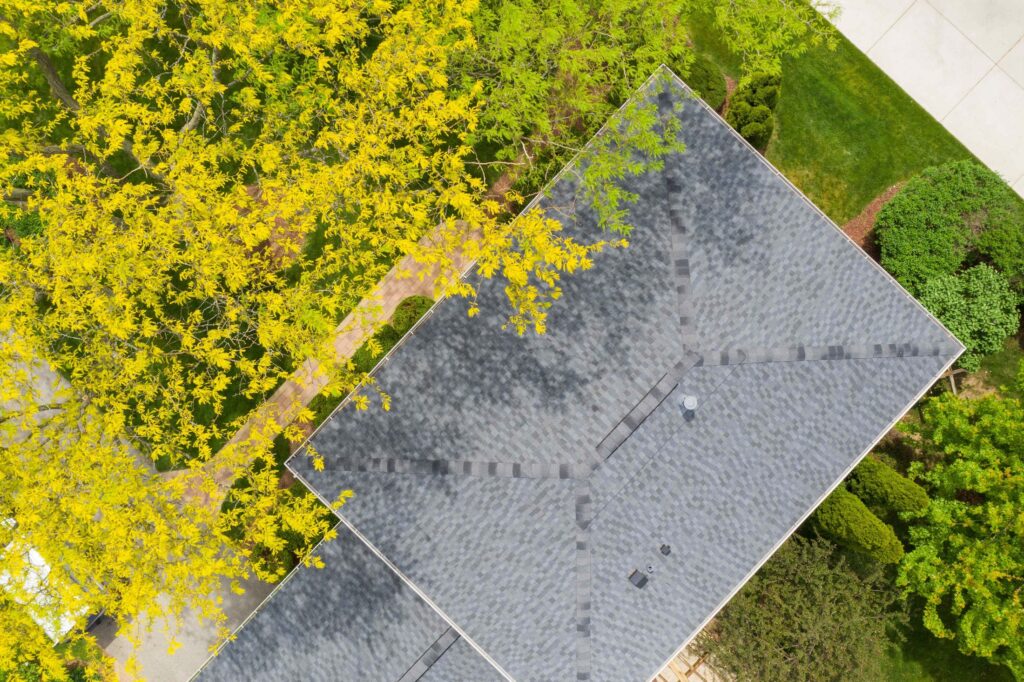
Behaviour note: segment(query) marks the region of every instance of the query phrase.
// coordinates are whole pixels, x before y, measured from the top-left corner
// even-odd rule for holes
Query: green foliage
[[[392,324],[384,324],[376,331],[372,338],[363,343],[352,356],[353,369],[357,372],[368,372],[374,368],[382,356],[388,353],[401,339],[401,335]]]
[[[959,360],[959,365],[969,371],[978,370],[982,356],[999,351],[1006,339],[1017,331],[1020,321],[1018,296],[1012,291],[1006,278],[988,265],[980,264],[957,275],[939,276],[926,282],[920,291],[920,300],[948,329],[964,343],[967,349]]]
[[[685,75],[684,80],[710,107],[716,110],[720,110],[725,101],[726,93],[726,84],[724,76],[716,64],[702,54],[697,54],[686,71],[682,71]]]
[[[730,103],[727,115],[727,122],[737,130],[751,145],[762,151],[766,148],[774,129],[774,116],[768,107],[761,105],[750,105],[747,101],[733,99]]]
[[[727,122],[755,147],[762,150],[767,147],[774,129],[774,115],[773,110],[777,106],[781,84],[779,77],[763,73],[753,75],[737,89],[731,98],[726,116]]]
[[[411,329],[415,324],[434,304],[434,300],[429,297],[416,295],[408,297],[399,303],[391,319],[391,324],[399,335],[403,335]]]
[[[927,507],[929,499],[925,490],[919,485],[902,475],[886,464],[872,457],[867,457],[859,464],[849,482],[850,490],[862,500],[873,512],[882,517],[892,513],[920,512]]]
[[[362,344],[353,355],[351,359],[354,367],[354,371],[364,373],[373,369],[383,355],[387,354],[430,308],[434,302],[431,298],[423,296],[410,296],[400,302],[393,315],[390,323],[382,325],[371,338]]]
[[[1024,275],[1024,204],[997,174],[972,161],[958,161],[927,169],[909,181],[902,191],[882,208],[876,219],[876,233],[881,252],[881,264],[912,293],[919,294],[927,280],[957,272],[962,266],[980,258],[986,258],[1016,281]]]
[[[774,112],[778,103],[781,86],[781,76],[764,73],[750,75],[740,86],[734,95],[746,101],[752,105],[761,105],[765,106]]]
[[[738,682],[819,682],[824,680],[858,682],[874,682],[881,679],[880,663],[887,644],[886,627],[899,619],[890,608],[898,596],[878,570],[862,577],[848,565],[825,540],[805,540],[794,535],[740,591],[719,614],[712,625],[698,636],[694,646],[703,654],[708,654],[710,664]]]
[[[954,637],[961,651],[1007,665],[1018,679],[1024,678],[1024,606],[1021,599],[1021,578],[1024,574],[1024,522],[1021,511],[1024,500],[1024,407],[1019,400],[991,396],[971,401],[945,394],[924,402],[922,423],[907,428],[918,438],[924,459],[936,462],[929,468],[919,462],[912,465],[911,474],[924,482],[932,501],[910,529],[910,550],[901,565],[897,584],[924,601],[923,624],[938,637]]]
[[[895,563],[901,559],[904,553],[903,547],[892,528],[869,510],[862,500],[844,487],[839,487],[822,504],[814,515],[814,523],[819,532],[844,547],[883,564]]]

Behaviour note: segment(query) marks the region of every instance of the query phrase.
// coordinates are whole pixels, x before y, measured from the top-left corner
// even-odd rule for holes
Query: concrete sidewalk
[[[836,23],[839,29],[982,161],[1001,175],[1024,197],[1024,0],[837,0],[842,12]]]

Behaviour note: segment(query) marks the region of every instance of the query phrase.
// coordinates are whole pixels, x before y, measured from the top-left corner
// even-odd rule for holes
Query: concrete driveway
[[[1024,197],[1024,0],[837,0],[842,12],[836,23],[841,31],[979,158],[1008,181]]]

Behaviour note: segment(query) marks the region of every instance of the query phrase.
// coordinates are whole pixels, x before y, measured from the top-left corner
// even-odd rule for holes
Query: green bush
[[[762,73],[751,75],[747,81],[737,89],[736,95],[752,105],[762,105],[774,112],[777,106],[782,82],[778,76]]]
[[[873,512],[882,517],[892,513],[919,512],[925,509],[929,502],[928,495],[923,488],[884,463],[869,456],[857,466],[849,483],[850,490],[860,498]]]
[[[1024,204],[997,174],[972,161],[957,161],[927,169],[909,181],[902,191],[882,208],[876,219],[876,238],[880,248],[882,265],[911,292],[918,294],[927,280],[957,272],[963,266],[985,258],[1017,283],[1024,282]]]
[[[762,150],[767,146],[774,129],[774,109],[778,101],[781,83],[777,77],[766,74],[755,74],[735,91],[731,99],[726,117],[727,122],[755,147]]]
[[[896,563],[903,557],[904,549],[892,528],[869,510],[862,500],[844,487],[839,487],[826,499],[815,513],[815,525],[819,532],[843,547],[871,558],[882,564]]]
[[[740,135],[756,148],[762,150],[767,146],[774,129],[774,116],[771,110],[762,104],[753,106],[744,100],[737,101],[733,100],[730,104],[727,115],[727,121]]]
[[[374,334],[373,338],[379,347],[379,352],[375,352],[369,340],[360,346],[351,358],[356,372],[368,372],[374,368],[381,357],[393,348],[398,342],[402,336],[392,324],[385,324]]]
[[[725,101],[726,93],[726,84],[724,76],[717,66],[707,58],[698,53],[686,72],[685,81],[697,95],[701,97],[710,107],[719,111]]]
[[[986,228],[975,237],[974,245],[981,258],[987,261],[1006,276],[1012,287],[1019,292],[1024,292],[1024,202],[1007,186],[1003,183],[1007,195],[1005,203],[1001,203],[991,207],[986,215]]]
[[[965,344],[966,350],[959,360],[959,365],[969,371],[977,371],[982,356],[999,351],[1006,339],[1018,330],[1020,323],[1017,294],[1012,291],[1006,277],[988,265],[980,264],[959,274],[939,276],[926,282],[922,288],[920,298],[922,304],[929,310],[956,336]]]
[[[399,335],[403,335],[411,329],[415,324],[434,304],[434,300],[430,297],[415,295],[406,298],[399,303],[391,319],[391,324],[395,329]]]

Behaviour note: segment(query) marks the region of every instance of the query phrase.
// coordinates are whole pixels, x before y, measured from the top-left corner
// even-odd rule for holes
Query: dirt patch
[[[877,214],[885,204],[897,194],[906,183],[901,181],[891,186],[875,198],[864,208],[860,214],[846,223],[842,228],[844,232],[875,260],[879,260],[880,255],[873,236],[874,225]]]
[[[991,379],[986,371],[980,369],[980,371],[968,374],[958,374],[955,378],[957,385],[959,395],[964,398],[979,398],[988,395],[992,395],[998,392],[996,388],[990,384]]]
[[[731,99],[738,86],[738,81],[727,75],[723,74],[725,79],[726,87],[726,95],[722,105],[719,109],[719,113],[723,118],[726,116]]]
[[[728,75],[725,75],[726,89],[726,97],[729,98],[734,93],[738,86],[738,81]]]

